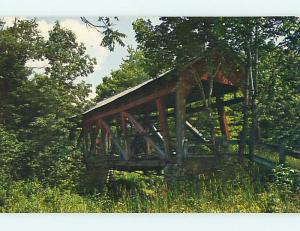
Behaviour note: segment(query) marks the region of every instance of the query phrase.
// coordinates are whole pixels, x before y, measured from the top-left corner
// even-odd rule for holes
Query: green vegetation
[[[260,174],[257,169],[253,168],[248,170],[237,169],[231,177],[224,175],[224,172],[220,171],[215,175],[209,176],[200,176],[199,179],[187,179],[186,181],[168,185],[164,182],[161,176],[153,175],[141,175],[141,173],[124,173],[116,172],[115,180],[102,191],[97,191],[87,194],[80,194],[64,189],[46,186],[38,181],[20,181],[11,183],[6,181],[1,184],[0,191],[0,211],[5,212],[300,212],[300,205],[299,194],[296,194],[294,190],[290,184],[283,184],[285,180],[291,179],[278,170],[273,176],[278,178],[268,182],[264,178],[265,174]]]
[[[120,69],[115,71],[111,72],[110,76],[103,77],[102,82],[97,88],[96,91],[97,95],[96,100],[99,101],[114,95],[128,89],[129,88],[137,85],[151,78],[145,70],[147,63],[146,59],[141,51],[137,51],[129,47],[128,50],[129,56],[125,59],[124,59],[122,64],[120,65]]]
[[[97,88],[97,97],[92,100],[88,99],[90,87],[83,79],[94,71],[95,59],[86,54],[86,46],[76,40],[76,36],[72,31],[62,28],[57,21],[46,39],[38,30],[37,20],[16,20],[12,26],[7,26],[0,19],[0,212],[300,212],[299,175],[295,169],[300,169],[300,161],[287,156],[287,166],[278,166],[272,171],[263,170],[252,163],[242,163],[234,161],[238,151],[242,156],[253,151],[257,155],[278,163],[278,154],[255,145],[252,151],[247,149],[247,144],[259,139],[299,151],[300,127],[299,103],[300,99],[300,60],[299,56],[300,28],[300,19],[295,17],[215,18],[163,17],[158,25],[154,26],[149,20],[139,19],[133,24],[138,45],[137,49],[128,48],[129,55],[123,61],[119,69],[111,72]],[[81,121],[71,121],[69,117],[82,113],[96,102],[136,85],[173,67],[181,68],[197,56],[210,63],[207,73],[212,74],[220,64],[232,61],[236,64],[232,69],[243,69],[250,84],[238,83],[241,89],[235,96],[241,96],[249,91],[249,99],[244,105],[239,104],[226,108],[232,138],[242,140],[239,145],[230,146],[231,161],[224,161],[218,170],[213,174],[200,175],[197,179],[187,179],[183,182],[171,183],[164,181],[162,176],[137,173],[115,172],[115,179],[102,189],[94,185],[89,185],[87,171],[81,149],[69,140],[70,130]],[[99,24],[104,24],[102,45],[113,51],[117,44],[124,45],[122,39],[125,35],[112,29],[112,23],[108,17],[99,17]],[[209,129],[218,123],[216,111],[212,111],[209,119],[205,113],[187,118],[196,124],[204,135],[209,137],[212,133]],[[29,67],[27,63],[43,61],[46,66],[38,71],[33,67]],[[206,152],[207,148],[200,144],[196,151]],[[175,121],[169,117],[170,127],[175,125]],[[233,94],[225,97],[233,98]],[[75,132],[76,139],[80,135]],[[220,136],[220,132],[216,132],[216,136]],[[88,20],[81,18],[88,24]]]

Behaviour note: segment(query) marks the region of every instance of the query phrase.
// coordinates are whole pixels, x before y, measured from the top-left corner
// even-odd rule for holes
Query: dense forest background
[[[222,53],[223,57],[237,60],[240,68],[244,68],[249,76],[249,99],[247,107],[238,106],[237,110],[246,112],[247,117],[235,116],[231,122],[239,124],[244,140],[261,139],[273,144],[279,144],[296,150],[300,147],[300,19],[296,17],[218,18],[174,17],[162,17],[160,23],[155,26],[147,19],[138,19],[133,24],[138,45],[137,50],[128,46],[128,55],[117,70],[112,71],[109,76],[104,76],[102,82],[97,88],[97,95],[95,99],[87,99],[91,87],[84,82],[84,77],[93,72],[96,60],[85,53],[85,45],[77,42],[76,36],[72,31],[62,28],[58,21],[49,33],[49,38],[45,39],[38,30],[36,20],[16,20],[12,26],[6,26],[4,21],[0,21],[0,174],[2,184],[0,192],[0,207],[9,201],[11,190],[28,190],[25,185],[36,190],[43,188],[66,190],[70,193],[85,193],[87,189],[85,167],[81,150],[69,140],[70,129],[75,125],[69,118],[83,112],[99,101],[138,84],[171,68],[183,66],[195,58],[207,58],[216,52]],[[113,30],[109,18],[99,18],[104,38],[101,45],[107,47],[113,52],[115,45],[124,45],[121,40],[125,35]],[[47,60],[49,65],[39,75],[26,64],[31,60]],[[241,120],[248,123],[245,129],[241,124]],[[88,25],[95,28],[100,25]],[[211,67],[216,69],[214,62]]]

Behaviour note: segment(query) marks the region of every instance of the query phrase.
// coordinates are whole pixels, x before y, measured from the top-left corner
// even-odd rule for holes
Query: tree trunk
[[[248,130],[249,107],[249,88],[250,78],[252,74],[251,65],[251,54],[250,47],[247,52],[247,69],[246,67],[247,72],[246,77],[244,81],[244,95],[243,114],[243,121],[242,130],[240,135],[240,139],[238,155],[241,161],[245,153],[246,146],[246,142]]]
[[[258,50],[256,48],[255,63],[255,73],[252,80],[253,84],[251,87],[251,113],[252,117],[251,136],[249,147],[249,156],[252,161],[254,157],[254,151],[255,145],[257,141],[258,136],[257,135],[258,128],[257,115],[257,107],[256,103],[257,93],[257,84],[258,64],[258,53],[257,55]],[[252,67],[251,70],[252,72]]]
[[[256,68],[255,66],[254,84],[254,89],[253,106],[253,120],[255,136],[255,140],[258,141],[260,140],[259,124],[258,121],[257,104],[258,87],[257,80],[258,82],[259,70],[259,63],[258,52],[258,48],[256,48],[256,53],[255,62]]]
[[[259,66],[258,61],[258,48],[257,35],[258,31],[257,30],[257,25],[255,28],[255,58],[254,56],[255,62],[254,60],[255,66],[255,71],[253,76],[249,75],[254,78],[252,78],[251,93],[251,113],[252,117],[251,136],[249,150],[249,155],[251,160],[253,160],[254,156],[254,152],[255,146],[259,138],[258,120],[257,115],[257,83]],[[252,65],[250,65],[251,74],[252,72]]]
[[[213,88],[213,83],[214,77],[215,76],[211,75],[209,77],[209,92],[207,102],[208,100],[207,107],[208,114],[210,125],[210,130],[211,138],[212,148],[214,152],[214,154],[217,150],[216,146],[215,129],[213,115],[213,111],[211,105],[211,100]]]

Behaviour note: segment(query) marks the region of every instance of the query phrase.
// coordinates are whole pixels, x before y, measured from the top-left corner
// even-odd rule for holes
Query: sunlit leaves
[[[145,70],[147,63],[146,59],[141,51],[136,51],[131,48],[128,48],[129,55],[123,62],[120,66],[120,70],[112,71],[110,76],[104,77],[102,84],[98,85],[96,90],[97,96],[96,100],[98,101],[116,94],[129,88],[137,85],[150,78],[148,74],[147,74]]]

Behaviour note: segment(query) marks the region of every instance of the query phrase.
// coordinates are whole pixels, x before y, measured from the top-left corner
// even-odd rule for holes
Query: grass
[[[153,175],[144,175],[140,173],[133,173],[115,172],[115,180],[111,183],[102,191],[96,190],[92,193],[81,194],[56,187],[45,186],[40,182],[33,180],[29,181],[5,182],[0,185],[0,212],[7,212],[116,212],[300,212],[300,201],[299,193],[289,191],[270,182],[266,174],[261,172],[257,167],[248,168],[241,166],[233,171],[231,166],[226,166],[216,173],[209,176],[202,175],[195,179],[188,179],[183,182],[179,182],[172,184],[166,184],[161,176]]]

